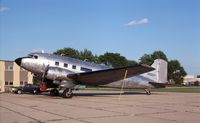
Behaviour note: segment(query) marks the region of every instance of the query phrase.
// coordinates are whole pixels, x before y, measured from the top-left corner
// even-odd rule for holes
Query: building
[[[24,85],[28,83],[32,83],[33,75],[29,72],[20,67],[13,61],[0,60],[0,92],[4,92],[8,90],[9,89],[11,88],[9,87],[16,86],[20,86]]]
[[[184,80],[183,85],[190,86],[200,86],[200,78],[197,77],[192,75],[188,75],[184,77]]]

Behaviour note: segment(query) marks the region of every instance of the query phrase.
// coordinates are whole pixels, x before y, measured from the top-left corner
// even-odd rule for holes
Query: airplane
[[[142,64],[137,64],[133,66],[130,66],[118,68],[113,68],[112,66],[108,66],[103,64],[98,64],[80,60],[64,56],[57,55],[48,53],[35,53],[31,53],[24,57],[17,58],[14,62],[24,69],[29,71],[34,74],[38,78],[39,78],[46,84],[47,88],[52,88],[49,95],[59,95],[59,90],[63,90],[62,96],[65,98],[71,98],[73,94],[72,92],[77,86],[82,85],[99,86],[103,86],[112,87],[112,83],[114,83],[114,87],[118,87],[122,84],[115,84],[119,81],[127,78],[134,79],[147,79],[148,76],[156,76],[157,74],[150,72],[155,70],[156,67]],[[153,78],[152,81],[145,85],[145,83],[131,82],[140,85],[144,88],[147,94],[151,94],[148,88],[155,87],[163,84],[158,82],[160,81],[153,82]],[[135,84],[127,86],[127,83],[124,88],[128,87],[129,88],[134,88]]]

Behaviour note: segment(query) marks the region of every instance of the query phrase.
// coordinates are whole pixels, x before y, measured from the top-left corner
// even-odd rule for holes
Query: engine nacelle
[[[74,73],[68,70],[56,67],[49,67],[45,75],[45,78],[52,80],[59,80],[57,81],[62,80],[71,80],[66,76],[69,74],[70,74]]]

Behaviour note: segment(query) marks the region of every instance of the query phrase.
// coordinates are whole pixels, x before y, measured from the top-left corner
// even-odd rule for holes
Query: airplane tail
[[[167,69],[168,65],[166,61],[161,59],[156,59],[152,65],[151,66],[155,68],[155,70],[148,73],[147,74],[151,80],[155,81],[153,82],[162,83],[167,83]]]

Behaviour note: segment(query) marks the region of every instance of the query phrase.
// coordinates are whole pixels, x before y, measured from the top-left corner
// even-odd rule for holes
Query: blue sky
[[[34,51],[43,50],[46,52],[53,52],[64,47],[70,47],[81,50],[86,48],[99,55],[107,52],[118,52],[130,59],[138,61],[141,56],[146,53],[151,53],[157,50],[163,50],[169,59],[178,59],[189,74],[200,75],[200,4],[200,0],[0,0],[0,59],[7,60],[13,60],[18,57],[22,56]]]

